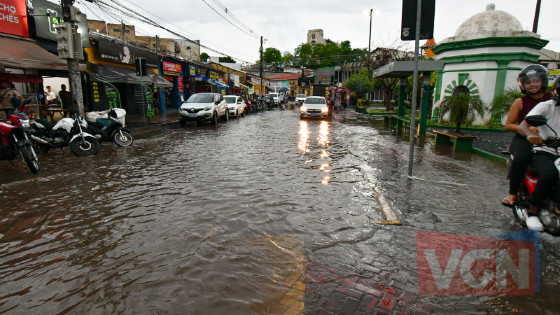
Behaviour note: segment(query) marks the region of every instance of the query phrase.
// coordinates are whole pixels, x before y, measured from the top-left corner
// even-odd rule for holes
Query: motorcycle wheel
[[[78,137],[70,142],[70,147],[72,151],[76,156],[80,156],[95,155],[98,153],[100,145],[98,141],[94,137],[86,136],[82,141],[82,137]]]
[[[34,151],[32,146],[29,144],[24,145],[26,146],[19,147],[19,150],[23,159],[30,170],[33,174],[37,174],[39,172],[39,168],[38,159]]]
[[[119,146],[123,147],[132,145],[133,141],[133,139],[131,135],[128,131],[122,130],[118,130],[120,131],[116,132],[113,138],[113,142]]]

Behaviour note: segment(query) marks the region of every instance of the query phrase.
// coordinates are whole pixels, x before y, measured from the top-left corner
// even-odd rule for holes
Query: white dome
[[[512,15],[503,11],[495,10],[495,4],[488,4],[485,11],[477,14],[468,19],[459,26],[454,36],[454,40],[465,40],[477,38],[492,37],[496,37],[519,36],[522,32],[526,37],[526,34],[519,20]]]

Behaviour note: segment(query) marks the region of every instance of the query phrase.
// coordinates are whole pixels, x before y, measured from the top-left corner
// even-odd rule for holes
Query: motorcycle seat
[[[101,118],[97,118],[95,122],[88,122],[89,125],[95,128],[99,129],[103,129],[105,126],[104,124],[100,122]]]

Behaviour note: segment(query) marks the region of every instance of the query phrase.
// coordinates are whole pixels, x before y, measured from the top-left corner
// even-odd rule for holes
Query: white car
[[[218,120],[222,119],[227,123],[229,114],[227,104],[222,95],[218,93],[197,93],[190,96],[185,103],[182,104],[179,110],[178,115],[180,123],[184,125],[188,121],[195,121],[199,122],[210,121],[213,125],[217,124]]]
[[[307,96],[304,94],[297,94],[296,98],[295,99],[296,103],[303,103],[305,100]]]
[[[315,96],[308,96],[300,108],[300,118],[329,118],[329,109],[325,97]]]
[[[273,99],[275,105],[278,105],[279,103],[279,93],[269,93],[269,95],[271,95]]]
[[[227,102],[228,106],[229,115],[237,118],[240,116],[245,116],[246,104],[244,100],[239,96],[233,95],[227,95],[223,97],[226,102]]]

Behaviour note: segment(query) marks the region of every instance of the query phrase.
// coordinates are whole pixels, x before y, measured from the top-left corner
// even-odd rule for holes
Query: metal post
[[[412,177],[414,154],[415,135],[416,123],[417,94],[418,92],[418,74],[419,52],[419,44],[421,21],[421,16],[422,0],[417,0],[417,15],[416,19],[415,42],[414,67],[413,82],[412,108],[411,113],[410,137],[409,156],[409,170],[408,175]]]
[[[370,9],[370,24],[369,31],[368,50],[367,58],[368,79],[372,78],[371,77],[370,61],[371,43],[371,39],[372,21],[372,17],[373,9]]]
[[[140,71],[141,86],[142,100],[143,116],[144,122],[144,126],[145,128],[147,124],[146,119],[146,107],[145,96],[143,80],[143,74],[141,69]]]
[[[260,50],[260,94],[262,97],[263,93],[263,38],[261,35]]]

